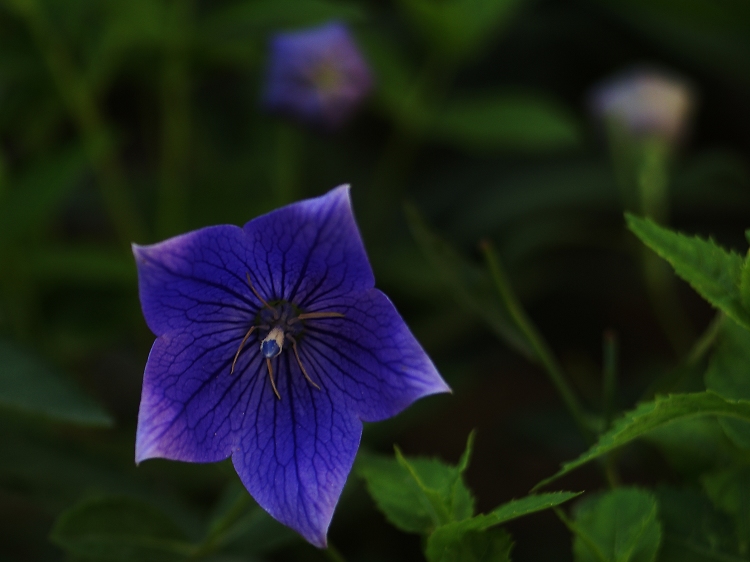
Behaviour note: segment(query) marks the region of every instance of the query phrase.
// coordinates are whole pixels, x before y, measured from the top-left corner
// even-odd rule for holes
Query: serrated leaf
[[[184,534],[170,518],[152,505],[136,499],[123,497],[106,497],[85,500],[62,514],[55,523],[50,536],[51,540],[72,555],[95,559],[104,562],[128,562],[134,560],[145,562],[168,562],[186,560],[193,551],[193,546],[187,542]]]
[[[510,562],[510,554],[513,544],[510,534],[502,529],[492,529],[485,531],[467,531],[449,542],[439,549],[430,546],[433,533],[424,554],[429,562]]]
[[[69,379],[37,357],[7,342],[0,340],[0,407],[53,420],[85,426],[110,427],[114,421],[99,405],[86,395]]]
[[[357,473],[365,479],[368,490],[379,508],[390,522],[403,531],[415,533],[430,533],[437,527],[452,521],[460,521],[473,516],[474,501],[461,476],[466,467],[472,444],[471,435],[459,466],[451,466],[436,459],[418,458],[405,458],[397,449],[395,458],[366,454],[359,455],[356,467]]]
[[[534,490],[544,486],[588,462],[604,455],[615,449],[643,436],[650,431],[675,421],[701,416],[719,416],[750,421],[750,400],[727,400],[715,393],[709,391],[698,393],[677,394],[666,397],[660,397],[653,401],[641,404],[614,423],[612,428],[601,437],[597,443],[577,459],[564,464],[559,472],[536,485]]]
[[[737,399],[750,400],[750,333],[731,320],[726,320],[722,326],[721,333],[704,378],[707,389],[729,399]],[[750,449],[750,423],[738,420],[728,419],[718,420],[727,436],[738,446],[744,449]]]
[[[535,359],[532,345],[514,323],[508,310],[499,300],[489,273],[471,263],[456,252],[452,247],[429,228],[415,208],[407,205],[406,210],[407,218],[412,234],[423,253],[433,266],[440,274],[454,297],[469,310],[483,320],[500,339],[528,358]]]
[[[726,250],[711,240],[687,236],[659,226],[651,221],[626,214],[629,229],[640,238],[642,242],[671,264],[677,274],[686,281],[704,298],[711,304],[745,327],[750,329],[750,315],[743,305],[740,293],[740,286],[744,259],[735,252]]]
[[[463,521],[448,523],[437,528],[429,537],[425,553],[428,559],[432,561],[443,560],[461,560],[452,556],[456,552],[460,552],[464,541],[473,542],[475,533],[480,533],[492,527],[526,515],[554,507],[570,500],[581,493],[571,492],[554,492],[544,494],[532,495],[516,500],[511,501],[486,514],[481,514]]]
[[[573,529],[576,534],[573,547],[575,562],[654,562],[661,540],[662,530],[657,515],[657,500],[649,493],[635,488],[620,488],[603,494],[590,496],[578,504],[574,511],[575,524]]]
[[[497,149],[531,151],[567,148],[577,145],[581,139],[580,126],[568,111],[548,100],[531,95],[524,96],[501,93],[487,93],[450,101],[437,113],[431,131],[433,137],[460,148],[487,150]]]

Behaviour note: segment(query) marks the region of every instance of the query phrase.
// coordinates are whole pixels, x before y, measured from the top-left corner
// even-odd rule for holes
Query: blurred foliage
[[[395,560],[472,560],[749,560],[750,410],[750,268],[743,234],[750,209],[750,110],[750,7],[739,0],[215,0],[0,0],[0,558],[17,561],[58,560]],[[133,446],[142,372],[153,338],[140,315],[130,243],[144,244],[209,224],[240,224],[279,205],[324,192],[341,183],[351,183],[355,211],[378,279],[455,391],[453,397],[424,400],[396,419],[366,428],[363,452],[334,517],[329,537],[337,550],[318,551],[266,515],[245,493],[228,463],[204,466],[155,461],[134,467]],[[268,38],[275,32],[331,21],[348,23],[373,71],[377,89],[345,130],[326,134],[263,113],[259,104]],[[642,63],[683,73],[700,93],[691,136],[672,147],[663,165],[665,188],[651,222],[636,169],[586,111],[591,86],[625,67]],[[565,460],[560,488],[594,491],[570,502],[575,493],[527,494],[534,485],[549,478]],[[478,429],[471,468],[468,449],[456,467],[423,455],[457,458],[470,429]],[[710,303],[706,304],[626,230],[623,211],[632,230]]]

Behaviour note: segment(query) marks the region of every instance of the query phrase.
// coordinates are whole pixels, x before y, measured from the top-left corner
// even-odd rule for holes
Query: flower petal
[[[247,255],[248,240],[243,230],[236,226],[222,225],[198,230],[149,246],[133,246],[139,277],[139,293],[144,316],[150,329],[157,335],[176,330],[199,331],[212,330],[215,323],[236,323],[247,325],[262,305],[251,291],[246,280],[246,274],[256,270],[248,264]]]
[[[293,303],[304,310],[313,303],[322,306],[350,293],[367,290],[374,286],[374,277],[352,212],[348,185],[339,187],[320,197],[306,200],[284,207],[248,222],[243,228],[252,243],[253,269],[263,278],[264,288],[273,300],[282,299]]]
[[[335,507],[353,463],[360,441],[362,424],[344,404],[337,402],[335,393],[313,387],[304,377],[291,351],[287,350],[273,361],[276,384],[281,398],[277,398],[268,392],[251,393],[238,444],[233,450],[233,463],[244,485],[260,505],[279,521],[295,529],[311,543],[321,548],[326,546],[326,535]],[[266,389],[271,389],[266,374],[263,383]]]
[[[336,403],[348,405],[363,421],[378,421],[395,415],[421,397],[450,390],[423,349],[413,336],[389,299],[380,290],[372,289],[366,293],[348,298],[343,298],[330,310],[343,313],[345,318],[333,318],[308,320],[298,346],[302,362],[312,378],[332,395],[336,394]]]
[[[266,401],[275,400],[272,390],[264,388],[265,363],[261,361],[257,338],[251,338],[243,349],[241,357],[242,365],[232,373],[231,365],[244,331],[231,324],[210,333],[197,336],[188,332],[166,334],[157,339],[150,353],[145,372],[136,438],[136,462],[156,457],[195,462],[213,462],[227,458],[241,437],[239,433],[253,395],[261,393]]]

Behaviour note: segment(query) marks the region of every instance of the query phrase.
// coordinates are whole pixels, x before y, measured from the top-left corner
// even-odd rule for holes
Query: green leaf
[[[500,93],[487,93],[452,101],[435,113],[435,120],[430,132],[431,136],[461,148],[486,150],[507,149],[527,151],[560,149],[579,145],[581,138],[580,126],[569,112],[551,101],[534,96],[525,96]]]
[[[589,496],[575,507],[573,530],[575,534],[573,549],[576,562],[654,562],[658,550],[662,532],[660,523],[657,517],[657,501],[651,494],[635,488],[620,488],[606,493]]]
[[[750,467],[744,466],[736,466],[731,468],[718,471],[704,476],[702,480],[705,491],[716,507],[731,515],[735,519],[737,535],[741,543],[739,550],[746,553],[750,545]]]
[[[520,6],[523,0],[443,0],[439,2],[428,0],[401,0],[401,5],[417,29],[436,51],[458,60],[469,56],[488,40],[499,36],[499,29],[510,23],[510,19]]]
[[[492,527],[526,515],[554,507],[570,500],[581,493],[572,492],[556,492],[529,496],[503,504],[487,514],[481,514],[463,521],[448,523],[437,528],[429,537],[425,553],[428,559],[432,561],[445,560],[462,560],[456,553],[461,552],[465,544],[474,544],[476,535]]]
[[[489,274],[462,257],[446,242],[431,230],[414,207],[406,206],[406,215],[412,234],[420,248],[451,290],[454,297],[469,310],[484,321],[498,337],[527,358],[535,360],[535,355],[531,344],[517,327],[505,305],[500,301]]]
[[[194,548],[186,541],[185,536],[172,520],[159,510],[147,503],[132,498],[120,497],[106,497],[85,500],[62,514],[55,523],[50,536],[51,540],[70,554],[104,562],[128,562],[134,560],[145,562],[165,562],[186,560]]]
[[[613,425],[609,431],[602,435],[597,443],[576,460],[563,464],[561,470],[551,477],[537,484],[534,489],[542,487],[588,462],[604,455],[615,449],[643,436],[650,431],[676,421],[701,416],[722,416],[746,421],[750,421],[750,400],[727,400],[715,393],[709,391],[699,393],[677,394],[666,397],[660,397],[653,401],[641,404],[634,410],[627,413]]]
[[[630,230],[640,238],[642,242],[671,264],[677,274],[686,281],[703,297],[714,306],[750,330],[750,315],[743,305],[740,290],[742,271],[744,264],[743,258],[734,252],[727,251],[712,241],[684,235],[659,226],[649,220],[625,214]]]
[[[417,134],[427,129],[433,117],[433,110],[418,88],[418,71],[416,66],[402,51],[399,45],[386,36],[365,30],[361,34],[361,45],[368,61],[372,66],[378,78],[376,85],[375,100],[379,108],[398,123],[401,128]]]
[[[60,208],[63,202],[78,185],[86,169],[88,158],[84,147],[77,145],[58,152],[51,156],[40,158],[33,162],[19,175],[9,179],[10,187],[0,209],[0,238],[18,238],[23,236],[37,234]]]
[[[436,459],[416,458],[405,458],[397,448],[395,458],[366,454],[359,455],[356,467],[357,473],[365,479],[368,490],[379,508],[393,525],[404,531],[414,533],[430,533],[437,527],[452,521],[460,521],[473,516],[474,500],[461,477],[468,463],[473,441],[473,432],[469,438],[466,450],[458,466],[450,466]]]
[[[491,529],[487,531],[466,531],[440,548],[431,547],[433,534],[430,538],[425,554],[428,562],[510,562],[510,552],[513,545],[511,537],[504,529]]]
[[[658,447],[671,466],[687,477],[697,477],[719,464],[729,462],[733,459],[737,452],[731,441],[727,438],[720,422],[738,420],[718,419],[711,417],[683,418],[657,428],[644,435],[644,440]]]
[[[108,427],[113,424],[112,418],[95,402],[83,393],[74,383],[38,358],[0,339],[0,407],[53,420],[85,426]]]
[[[266,553],[300,540],[299,534],[274,519],[254,501],[238,480],[233,480],[223,494],[209,523],[206,535],[198,548],[199,552],[219,549],[223,552],[230,552],[245,556]]]
[[[663,526],[663,540],[658,562],[739,562],[747,559],[738,555],[738,544],[732,528],[732,523],[727,516],[717,511],[705,496],[693,490],[681,490],[661,486],[654,491],[659,505],[659,517]]]
[[[718,343],[709,363],[705,376],[706,388],[728,399],[735,399],[750,400],[750,332],[728,319],[723,323]],[[750,449],[750,423],[733,419],[720,419],[719,421],[727,436],[738,446],[744,449]]]
[[[273,31],[285,28],[302,27],[325,23],[333,19],[352,22],[365,20],[365,13],[354,4],[327,0],[256,0],[251,2],[231,3],[209,14],[201,24],[205,32],[220,40],[240,33],[263,32]]]

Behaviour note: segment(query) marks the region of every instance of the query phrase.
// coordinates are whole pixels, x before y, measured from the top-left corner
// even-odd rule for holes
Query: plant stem
[[[603,341],[603,383],[602,393],[604,422],[603,431],[609,430],[613,415],[613,407],[617,378],[617,368],[619,349],[617,336],[615,332],[608,330],[604,332]]]
[[[147,239],[145,227],[140,220],[129,194],[124,171],[93,95],[83,76],[77,70],[68,50],[36,0],[13,0],[12,5],[24,19],[38,48],[43,56],[58,90],[76,124],[88,150],[106,208],[121,244],[128,247],[132,241],[143,241]]]
[[[535,355],[545,370],[550,380],[557,390],[563,402],[586,440],[591,443],[595,440],[581,405],[547,344],[526,314],[514,292],[489,241],[482,241],[481,248],[493,279],[503,301],[514,322],[526,338],[534,351]]]
[[[299,184],[300,156],[303,140],[300,130],[293,125],[283,122],[279,122],[275,130],[275,163],[273,183],[277,205],[285,205],[295,200],[299,194]]]
[[[334,545],[329,542],[327,549],[324,551],[327,557],[333,562],[346,562],[345,559],[340,552]]]
[[[191,29],[194,6],[193,0],[174,0],[168,10],[168,21],[164,38],[164,57],[162,73],[161,96],[163,121],[162,132],[160,188],[157,215],[157,231],[160,238],[164,238],[185,230],[186,224],[188,196],[188,173],[190,150],[191,122],[190,109],[190,75],[187,57],[187,46]]]
[[[192,557],[199,558],[214,551],[220,545],[227,533],[231,528],[245,513],[252,502],[248,493],[241,492],[237,499],[222,517],[213,523],[210,528],[205,539],[197,546]]]

